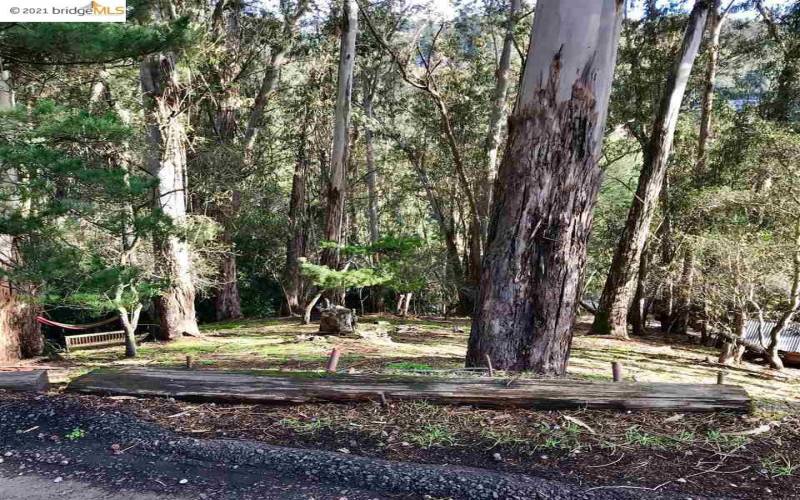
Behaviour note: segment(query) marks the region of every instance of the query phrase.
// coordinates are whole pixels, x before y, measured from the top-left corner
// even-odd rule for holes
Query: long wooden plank
[[[49,382],[48,375],[46,370],[0,370],[0,389],[18,391],[41,392],[45,391],[49,389]]]
[[[519,407],[541,409],[593,408],[598,409],[645,409],[671,411],[748,411],[750,400],[745,390],[738,386],[707,384],[609,383],[568,380],[517,380],[510,384],[503,379],[457,379],[416,377],[303,374],[285,375],[211,371],[139,368],[101,368],[79,377],[69,384],[68,390],[75,392],[126,395],[173,397],[181,399],[226,402],[273,403],[345,402],[375,400],[424,400],[441,403],[501,407]]]

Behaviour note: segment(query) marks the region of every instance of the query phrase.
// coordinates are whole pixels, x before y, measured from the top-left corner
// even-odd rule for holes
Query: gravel
[[[68,468],[82,479],[107,468],[113,469],[101,480],[117,483],[122,487],[145,484],[156,491],[187,491],[187,487],[207,492],[216,474],[225,484],[225,498],[295,498],[309,498],[431,498],[484,499],[602,499],[669,498],[652,492],[615,488],[593,490],[535,477],[458,467],[426,465],[382,460],[341,453],[273,446],[251,441],[188,438],[171,432],[126,413],[117,411],[100,411],[83,406],[79,401],[47,396],[37,396],[24,400],[12,399],[5,401],[0,397],[0,454],[7,457],[7,467],[14,463],[52,464],[60,479]],[[281,483],[282,493],[274,492],[269,496],[252,478],[273,477],[273,484]],[[114,473],[136,479],[133,483],[114,479]],[[141,481],[149,474],[160,474],[150,481]]]

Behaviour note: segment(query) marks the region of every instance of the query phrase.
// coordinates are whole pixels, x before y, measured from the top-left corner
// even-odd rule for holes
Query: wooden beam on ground
[[[0,389],[17,391],[42,392],[49,390],[49,378],[46,370],[0,369]]]
[[[295,403],[418,400],[447,404],[464,404],[492,407],[516,407],[547,410],[584,408],[601,409],[684,411],[748,411],[750,399],[745,390],[738,386],[709,384],[609,383],[558,379],[542,380],[519,379],[510,388],[503,379],[458,379],[405,376],[361,375],[338,375],[309,372],[282,373],[268,372],[263,374],[210,371],[194,371],[130,367],[97,369],[74,380],[68,386],[69,391],[76,392],[121,395],[172,397],[186,400],[246,403]]]

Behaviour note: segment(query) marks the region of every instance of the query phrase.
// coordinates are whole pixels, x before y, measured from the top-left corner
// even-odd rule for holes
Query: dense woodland
[[[402,0],[280,1],[276,6],[245,0],[129,0],[126,24],[0,24],[0,162],[0,361],[10,362],[57,348],[35,320],[39,316],[79,324],[119,315],[128,337],[126,355],[136,356],[135,332],[142,322],[157,324],[156,339],[167,342],[198,333],[198,323],[284,314],[309,322],[318,309],[341,304],[359,313],[473,317],[466,365],[483,367],[488,357],[496,368],[559,375],[566,373],[575,316],[586,310],[594,314],[593,333],[626,338],[660,326],[666,336],[697,335],[700,342],[719,344],[725,362],[751,351],[779,369],[778,342],[800,307],[800,1],[717,0],[624,2],[620,0],[487,0],[454,3],[451,16],[425,3]],[[758,321],[769,341],[756,344],[741,338],[748,321]]]

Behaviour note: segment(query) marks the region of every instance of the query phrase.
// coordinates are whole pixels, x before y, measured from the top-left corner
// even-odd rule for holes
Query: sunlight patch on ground
[[[462,368],[469,327],[464,321],[453,322],[370,316],[362,319],[359,328],[366,338],[317,335],[318,324],[300,325],[297,319],[246,320],[204,325],[201,338],[186,338],[170,344],[144,343],[136,360],[124,360],[122,347],[72,352],[62,364],[70,377],[79,374],[94,366],[109,365],[183,366],[190,355],[196,369],[322,370],[333,346],[341,350],[340,369],[361,372],[402,371],[403,367],[424,366],[436,370]],[[611,361],[621,361],[626,379],[641,382],[715,383],[719,367],[713,364],[717,356],[716,349],[698,346],[672,338],[669,345],[659,335],[638,339],[624,340],[584,335],[586,325],[579,323],[573,344],[568,377],[602,381],[611,381]],[[727,370],[726,383],[742,385],[756,400],[799,402],[800,398],[800,370],[789,368],[777,375],[759,365],[744,363],[741,369]]]

